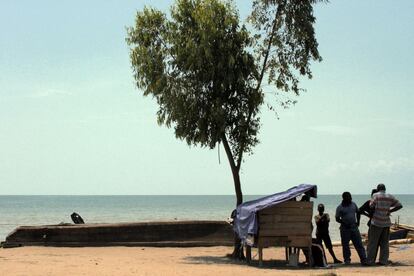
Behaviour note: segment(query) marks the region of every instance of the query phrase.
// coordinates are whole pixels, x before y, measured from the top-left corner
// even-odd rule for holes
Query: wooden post
[[[312,269],[313,265],[313,261],[312,250],[312,246],[310,246],[308,250],[309,250],[308,255],[309,263],[309,267],[311,267]]]
[[[263,249],[262,247],[258,247],[259,259],[259,267],[262,267],[263,265]]]
[[[288,248],[289,247],[285,246],[285,250],[286,262],[289,263],[289,259]]]
[[[247,245],[246,246],[246,260],[247,264],[251,265],[250,264],[251,262],[251,246]]]

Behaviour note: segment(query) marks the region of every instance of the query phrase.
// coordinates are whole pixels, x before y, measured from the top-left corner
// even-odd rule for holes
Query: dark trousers
[[[376,258],[378,247],[379,245],[380,251],[379,263],[383,264],[387,264],[389,256],[389,233],[390,227],[379,227],[371,224],[368,234],[368,244],[367,248],[368,254],[368,263],[374,263]]]
[[[349,245],[349,244],[351,240],[359,256],[361,263],[366,261],[366,253],[362,243],[361,236],[358,228],[356,227],[349,228],[341,227],[340,232],[341,236],[341,240],[343,252],[343,255],[345,263],[350,263],[351,261],[351,253]]]
[[[316,243],[322,245],[322,240],[324,243],[326,248],[328,249],[332,249],[332,242],[329,233],[325,233],[323,234],[316,234]]]

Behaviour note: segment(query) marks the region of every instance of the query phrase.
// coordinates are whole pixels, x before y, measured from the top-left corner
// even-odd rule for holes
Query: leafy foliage
[[[302,75],[312,78],[312,73],[310,67],[311,60],[321,61],[322,59],[318,51],[318,46],[313,25],[316,19],[313,14],[313,5],[319,2],[328,2],[321,0],[253,0],[253,10],[249,18],[249,21],[256,31],[254,36],[255,42],[255,57],[257,62],[263,64],[262,68],[267,74],[267,83],[273,85],[279,90],[272,90],[276,95],[280,96],[279,91],[286,92],[292,92],[298,96],[303,89],[299,87],[299,76]],[[279,102],[282,106],[286,107],[296,102],[281,96]]]
[[[233,152],[239,152],[241,140],[245,146],[243,150],[248,151],[258,142],[257,137],[259,126],[258,109],[263,101],[263,94],[255,88],[257,72],[254,56],[246,50],[251,44],[251,39],[245,27],[239,25],[239,17],[232,4],[216,0],[178,0],[171,10],[171,18],[167,19],[166,15],[154,9],[147,8],[137,13],[135,26],[128,29],[127,43],[131,46],[131,59],[137,86],[144,90],[144,94],[154,96],[159,104],[158,123],[175,127],[175,133],[178,138],[186,140],[188,144],[196,144],[213,148],[223,139],[223,133],[227,136]],[[249,113],[251,118],[247,120]]]

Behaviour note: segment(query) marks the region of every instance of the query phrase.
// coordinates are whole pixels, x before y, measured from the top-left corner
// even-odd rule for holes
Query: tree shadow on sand
[[[258,260],[252,260],[250,266],[244,261],[240,261],[232,259],[226,256],[192,256],[184,258],[186,263],[191,264],[202,264],[213,265],[220,264],[241,265],[255,267],[261,269],[270,269],[274,268],[281,269],[287,269],[302,270],[309,269],[309,266],[301,264],[297,267],[293,267],[287,266],[285,261],[281,260],[263,260],[263,266],[259,268]]]
[[[414,265],[400,262],[393,262],[386,266],[368,266],[366,267],[362,266],[358,263],[348,264],[349,265],[340,264],[336,265],[330,264],[329,267],[323,268],[311,268],[306,264],[301,264],[297,267],[287,266],[286,261],[282,260],[263,260],[263,266],[259,268],[258,260],[252,260],[250,266],[244,261],[240,261],[229,258],[226,256],[190,256],[184,258],[184,262],[188,264],[213,265],[221,264],[234,265],[243,265],[248,266],[255,267],[259,269],[267,269],[290,270],[321,270],[321,271],[334,269],[339,270],[349,268],[376,268],[399,267],[410,267]]]

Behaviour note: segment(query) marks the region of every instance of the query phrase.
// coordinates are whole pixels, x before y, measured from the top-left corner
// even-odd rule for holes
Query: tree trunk
[[[239,174],[239,170],[236,169],[238,168],[233,169],[232,167],[232,173],[233,177],[234,185],[236,196],[236,207],[243,203],[243,196],[241,188],[240,178]]]
[[[240,166],[237,166],[234,159],[233,154],[231,150],[225,134],[223,134],[222,137],[223,146],[224,146],[227,157],[231,168],[236,196],[236,207],[242,203],[243,202],[243,198],[239,174]]]
[[[237,201],[236,206],[236,207],[243,203],[243,197],[241,187],[239,172],[239,170],[235,169],[232,168],[232,173],[233,177],[236,196]],[[230,256],[234,259],[242,260],[245,260],[244,252],[241,241],[236,232],[234,232],[234,247],[233,252]]]
[[[235,191],[236,195],[236,207],[241,204],[242,204],[243,200],[243,195],[242,193],[239,173],[240,166],[236,166],[233,155],[232,153],[226,137],[224,133],[222,139],[222,140],[231,169],[233,178]],[[234,233],[234,249],[232,255],[231,253],[231,257],[235,259],[244,260],[245,258],[242,245],[241,240],[237,235],[238,234]]]

